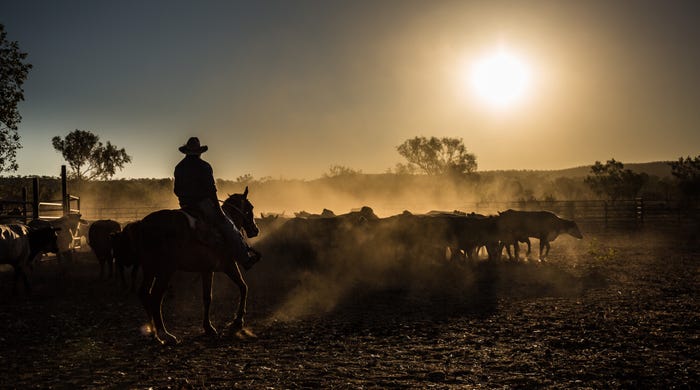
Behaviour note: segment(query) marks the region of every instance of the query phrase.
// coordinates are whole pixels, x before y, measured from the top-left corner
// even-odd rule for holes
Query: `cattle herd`
[[[548,211],[525,211],[507,210],[494,215],[486,215],[458,212],[431,212],[424,214],[413,214],[407,211],[387,218],[379,218],[369,206],[338,216],[326,208],[319,214],[300,212],[293,218],[277,215],[262,216],[257,221],[263,233],[251,243],[267,256],[282,256],[285,261],[309,265],[320,260],[320,256],[333,256],[334,251],[350,247],[363,248],[365,256],[374,249],[386,256],[387,250],[398,260],[404,258],[474,262],[484,257],[491,261],[520,259],[518,243],[526,243],[528,248],[526,256],[530,256],[530,238],[539,239],[539,260],[545,260],[550,251],[550,243],[563,233],[582,239],[582,234],[574,221],[561,218]],[[15,282],[22,278],[28,291],[30,287],[25,270],[43,253],[55,252],[60,259],[71,255],[72,242],[80,229],[89,223],[76,214],[70,214],[61,218],[48,221],[33,221],[26,225],[19,223],[0,225],[0,263],[12,265],[15,270]],[[123,229],[118,222],[111,220],[98,220],[89,224],[87,236],[89,244],[100,266],[99,277],[104,277],[106,266],[109,278],[115,274],[114,266],[123,286],[127,285],[124,275],[125,268],[132,268],[131,287],[135,282],[139,260],[130,244],[133,240],[136,222],[126,224]]]
[[[550,243],[561,234],[567,234],[582,239],[582,234],[574,221],[561,218],[548,211],[522,211],[510,210],[487,216],[473,213],[451,212],[432,212],[425,214],[413,214],[407,211],[395,216],[379,219],[369,207],[364,207],[358,211],[336,216],[329,209],[320,214],[298,213],[295,218],[285,218],[281,216],[265,216],[259,222],[263,235],[254,244],[264,253],[285,256],[289,261],[304,262],[315,262],[320,255],[333,257],[333,251],[349,248],[362,249],[363,256],[371,256],[374,252],[397,259],[444,260],[475,262],[484,256],[492,261],[502,260],[504,252],[510,260],[520,259],[519,242],[527,243],[529,256],[530,238],[538,238],[540,245],[539,260],[544,260],[549,253]]]

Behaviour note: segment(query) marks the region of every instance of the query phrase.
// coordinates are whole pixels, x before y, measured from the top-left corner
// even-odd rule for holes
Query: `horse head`
[[[222,203],[222,208],[227,215],[234,223],[238,228],[242,228],[250,238],[255,237],[259,234],[259,229],[255,222],[253,207],[252,203],[247,199],[248,192],[248,188],[246,185],[245,190],[242,194],[235,194],[229,195],[227,199]]]

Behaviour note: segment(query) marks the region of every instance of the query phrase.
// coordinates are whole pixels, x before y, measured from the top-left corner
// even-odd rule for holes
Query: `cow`
[[[561,234],[568,234],[579,239],[584,238],[577,225],[574,221],[561,218],[548,211],[518,211],[510,209],[503,212],[499,212],[499,229],[500,233],[504,238],[504,243],[514,245],[516,260],[519,256],[519,248],[517,242],[528,237],[536,238],[540,240],[540,249],[539,256],[540,260],[544,260],[548,256],[550,249],[550,242],[555,240]]]
[[[131,289],[135,289],[135,282],[139,267],[141,263],[138,254],[138,243],[140,221],[127,223],[122,230],[112,233],[110,236],[111,245],[113,257],[122,286],[126,286],[124,271],[126,267],[131,267]]]
[[[34,259],[44,253],[50,252],[58,253],[56,229],[49,227],[31,228],[24,224],[20,223],[11,224],[0,225],[0,264],[8,264],[13,266],[15,273],[14,277],[13,290],[16,294],[17,279],[22,278],[25,286],[25,290],[28,295],[31,291],[31,287],[26,272],[27,268],[30,268]]]
[[[80,224],[87,224],[88,222],[82,219],[80,213],[70,213],[58,218],[51,220],[33,220],[29,222],[29,226],[33,228],[48,227],[55,228],[58,233],[57,243],[58,247],[58,251],[57,256],[59,260],[70,259],[71,257],[74,246],[74,238],[78,236],[80,227]]]
[[[108,276],[110,279],[113,277],[114,263],[111,234],[121,231],[121,227],[119,223],[113,220],[106,219],[108,220],[99,220],[91,223],[88,232],[88,242],[100,265],[100,279],[104,278],[104,269],[106,264],[108,268]]]

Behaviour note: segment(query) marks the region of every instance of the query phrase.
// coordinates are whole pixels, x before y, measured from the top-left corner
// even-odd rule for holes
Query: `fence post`
[[[607,201],[604,201],[604,226],[606,230],[608,227],[608,205]]]
[[[639,226],[643,226],[644,224],[644,202],[642,197],[640,197],[635,199],[636,201],[636,216],[637,222]]]
[[[39,191],[38,178],[34,177],[32,181],[32,219],[35,220],[39,218]]]
[[[62,196],[62,201],[63,215],[68,215],[70,208],[70,200],[68,197],[67,189],[66,166],[61,164],[61,174]]]
[[[22,187],[22,205],[21,209],[22,219],[23,223],[27,224],[27,191],[26,187]]]

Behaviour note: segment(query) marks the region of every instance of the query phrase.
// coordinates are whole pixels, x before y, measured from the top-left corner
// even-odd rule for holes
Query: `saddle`
[[[220,250],[226,245],[221,234],[215,227],[205,221],[199,213],[194,210],[188,209],[179,209],[186,217],[191,230],[194,234],[195,239],[205,245],[216,248]]]
[[[229,245],[225,240],[221,232],[211,224],[205,221],[202,217],[196,210],[184,209],[179,210],[185,215],[196,240],[222,254],[226,254],[227,250],[226,246]],[[241,263],[246,270],[250,269],[254,264],[260,260],[262,254],[248,246],[248,253],[249,257],[246,259],[240,259]]]

